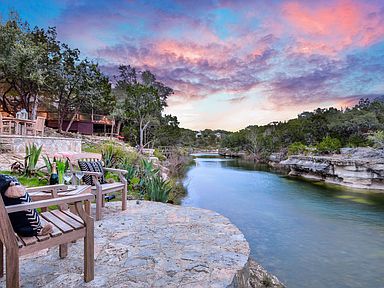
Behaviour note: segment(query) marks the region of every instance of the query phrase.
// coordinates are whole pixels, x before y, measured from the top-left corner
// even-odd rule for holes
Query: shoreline
[[[300,176],[312,180],[354,188],[384,192],[384,150],[380,149],[366,148],[342,148],[339,154],[314,156],[298,155],[292,155],[287,159],[277,163],[290,169],[289,176],[297,177]]]

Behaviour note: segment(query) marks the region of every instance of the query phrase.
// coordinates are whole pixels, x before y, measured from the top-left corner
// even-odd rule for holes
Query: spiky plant
[[[35,174],[37,170],[36,167],[38,161],[42,150],[42,146],[39,147],[33,143],[33,144],[26,145],[26,155],[24,159],[24,173],[26,176],[30,176]]]
[[[168,201],[169,193],[171,192],[172,188],[169,182],[169,181],[164,180],[158,175],[156,175],[146,180],[144,185],[148,195],[151,201],[161,202],[165,202],[164,203]]]

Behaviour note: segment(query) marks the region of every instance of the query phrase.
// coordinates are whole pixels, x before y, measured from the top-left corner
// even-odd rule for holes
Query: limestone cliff
[[[296,176],[301,176],[307,178],[348,186],[359,188],[379,189],[384,190],[384,149],[362,148],[343,148],[339,154],[328,156],[313,156],[295,155],[286,160],[280,162],[281,165],[289,166],[290,170],[289,175]]]

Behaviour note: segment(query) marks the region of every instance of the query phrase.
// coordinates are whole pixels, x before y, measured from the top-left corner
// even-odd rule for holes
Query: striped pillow
[[[96,172],[100,172],[103,174],[102,175],[99,179],[100,184],[104,184],[108,182],[105,181],[104,175],[102,162],[100,161],[89,161],[91,162],[83,161],[79,160],[78,163],[79,166],[81,171]],[[82,177],[84,183],[87,185],[91,185],[91,186],[95,185],[93,179],[91,175],[84,175],[83,179]]]

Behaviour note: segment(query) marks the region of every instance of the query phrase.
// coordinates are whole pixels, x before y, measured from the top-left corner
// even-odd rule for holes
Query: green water
[[[384,287],[384,194],[324,185],[292,179],[254,164],[231,159],[222,159],[217,157],[200,155],[196,157],[194,166],[190,169],[184,182],[189,194],[183,201],[183,205],[199,207],[215,210],[229,218],[244,234],[250,245],[252,256],[269,271],[274,274],[289,287],[328,287]]]

